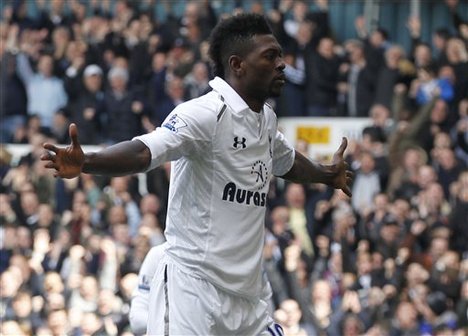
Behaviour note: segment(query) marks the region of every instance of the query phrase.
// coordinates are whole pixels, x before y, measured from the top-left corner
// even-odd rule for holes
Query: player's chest
[[[266,161],[270,161],[272,157],[273,145],[273,128],[268,119],[263,115],[258,115],[253,113],[243,117],[231,115],[226,116],[219,125],[215,136],[214,147],[215,152],[221,157],[223,157],[223,161],[230,162],[234,165],[243,164],[247,164],[254,159]]]
[[[214,142],[215,165],[218,169],[218,175],[223,182],[233,182],[238,186],[249,189],[260,190],[267,186],[268,181],[271,177],[272,167],[273,143],[273,128],[266,119],[258,120],[255,115],[250,118],[227,118],[219,125]]]

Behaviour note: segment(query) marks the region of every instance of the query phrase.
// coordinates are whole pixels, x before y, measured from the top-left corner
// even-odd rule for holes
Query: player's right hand
[[[48,152],[42,155],[40,159],[46,162],[45,168],[54,169],[54,176],[64,178],[73,178],[79,176],[82,171],[85,159],[84,153],[78,141],[78,133],[76,125],[73,122],[69,127],[69,133],[71,140],[71,144],[65,148],[61,148],[49,143],[45,143],[43,146]]]

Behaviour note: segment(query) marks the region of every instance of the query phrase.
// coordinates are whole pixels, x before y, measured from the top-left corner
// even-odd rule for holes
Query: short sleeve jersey
[[[168,244],[166,254],[184,270],[205,279],[227,291],[249,297],[259,297],[262,285],[261,272],[262,253],[264,241],[264,220],[269,183],[272,175],[280,176],[285,174],[291,169],[294,159],[294,150],[277,128],[277,120],[274,111],[267,103],[259,113],[251,110],[246,103],[229,84],[218,77],[209,82],[213,90],[203,96],[178,105],[158,129],[152,132],[135,138],[143,142],[151,151],[150,169],[172,160],[169,194],[169,199],[165,233]]]

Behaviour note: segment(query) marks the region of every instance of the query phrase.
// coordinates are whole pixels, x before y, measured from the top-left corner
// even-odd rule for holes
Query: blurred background
[[[326,163],[344,135],[350,142],[345,156],[355,174],[352,199],[323,185],[299,185],[272,178],[265,222],[264,270],[273,288],[272,311],[287,335],[468,335],[468,0],[399,1],[293,0],[234,1],[80,0],[6,0],[1,2],[0,41],[0,334],[5,335],[133,335],[129,322],[130,304],[138,282],[138,273],[148,250],[163,243],[170,163],[145,174],[111,178],[86,175],[70,180],[54,179],[39,160],[44,141],[67,145],[69,123],[77,123],[80,140],[86,150],[95,150],[155,129],[176,105],[208,92],[212,73],[207,55],[209,33],[220,19],[241,12],[264,13],[284,51],[287,81],[282,97],[270,101],[277,113],[281,130],[301,153]]]

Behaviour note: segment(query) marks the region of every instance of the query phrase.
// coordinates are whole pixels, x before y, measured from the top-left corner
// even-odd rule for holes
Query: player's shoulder
[[[218,114],[223,107],[224,103],[218,93],[211,91],[206,94],[201,96],[182,103],[175,108],[173,112],[192,120],[200,122],[216,122]]]
[[[151,258],[161,259],[164,254],[166,247],[167,244],[165,243],[153,247],[151,248],[147,255]]]

